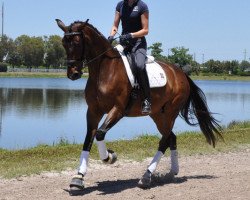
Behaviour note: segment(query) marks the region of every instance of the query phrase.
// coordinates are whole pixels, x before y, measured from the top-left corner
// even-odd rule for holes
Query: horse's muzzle
[[[74,73],[69,75],[68,74],[68,78],[72,80],[76,80],[80,78],[81,78],[81,73],[77,72]]]
[[[82,74],[82,72],[75,69],[76,68],[72,68],[70,69],[69,69],[67,73],[67,77],[71,80],[76,80],[81,78]]]

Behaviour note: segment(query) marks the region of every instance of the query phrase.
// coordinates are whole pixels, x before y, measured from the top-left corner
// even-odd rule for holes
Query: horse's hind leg
[[[173,159],[173,164],[171,164],[171,171],[173,166],[173,168],[175,172],[173,173],[178,173],[178,160],[176,156],[176,137],[171,130],[173,126],[176,116],[177,118],[178,112],[176,112],[173,114],[169,113],[168,115],[165,113],[159,113],[155,115],[150,116],[154,121],[156,124],[158,129],[162,135],[162,137],[159,143],[159,145],[158,150],[150,164],[145,173],[139,182],[139,186],[145,188],[145,187],[149,187],[151,183],[151,176],[155,171],[157,166],[160,161],[161,157],[163,156],[165,152],[168,147],[171,147],[171,158],[171,162]]]
[[[170,141],[169,142],[170,151],[171,167],[171,172],[175,175],[177,175],[179,172],[179,164],[178,159],[177,142],[177,138],[176,136],[172,131],[169,138]]]
[[[168,147],[169,149],[170,147],[170,153],[171,167],[170,171],[175,175],[177,175],[179,171],[178,157],[177,144],[177,138],[175,134],[174,134],[172,130],[171,132],[167,139],[163,136],[159,143],[158,151],[162,152],[164,155]]]

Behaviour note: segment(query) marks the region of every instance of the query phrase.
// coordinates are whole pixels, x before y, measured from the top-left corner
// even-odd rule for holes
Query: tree
[[[223,73],[223,69],[222,65],[220,61],[216,61],[212,59],[203,64],[206,66],[208,72],[217,73]]]
[[[14,67],[15,66],[21,66],[23,62],[22,63],[22,58],[17,49],[17,47],[15,43],[13,42],[10,48],[12,50],[10,50],[8,55],[7,58],[7,62]]]
[[[226,61],[221,63],[222,65],[223,71],[226,73],[231,73],[235,75],[237,74],[239,67],[239,62],[235,60],[231,61]]]
[[[13,40],[5,35],[4,34],[1,38],[0,36],[0,62],[3,62],[4,58],[9,54],[11,49],[11,45],[13,44]]]
[[[167,60],[167,57],[163,56],[161,53],[163,52],[162,47],[162,43],[158,43],[160,42],[152,44],[149,48],[148,46],[148,49],[151,50],[151,55],[155,57],[155,59],[165,61]]]
[[[247,69],[248,68],[250,68],[250,62],[249,62],[245,60],[244,60],[240,63],[240,67],[241,71],[243,71]]]
[[[30,37],[26,35],[21,35],[23,36],[19,36],[15,41],[16,48],[17,52],[16,52],[21,59],[22,60],[22,64],[28,67],[28,68],[37,67],[43,64],[44,57],[45,51],[44,42],[42,38],[43,37]]]
[[[46,50],[45,63],[48,68],[51,66],[56,67],[58,67],[64,64],[65,62],[66,56],[65,51],[62,45],[61,38],[62,37],[55,35],[51,35],[46,42]]]
[[[167,59],[169,59],[171,63],[175,64],[179,64],[181,66],[190,65],[192,63],[193,57],[192,55],[188,54],[189,49],[187,49],[183,47],[174,47],[176,48],[172,48],[171,51],[172,55],[167,57],[169,58]]]

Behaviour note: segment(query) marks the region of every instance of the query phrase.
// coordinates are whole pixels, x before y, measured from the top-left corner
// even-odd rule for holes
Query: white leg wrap
[[[178,174],[179,170],[178,158],[178,154],[177,150],[171,150],[171,170],[174,174]]]
[[[80,160],[79,173],[83,174],[84,175],[86,174],[87,170],[88,160],[89,156],[89,152],[87,151],[82,151],[80,158]]]
[[[104,160],[108,158],[108,153],[105,142],[104,143],[104,139],[103,141],[97,141],[97,144],[100,157],[101,160]]]
[[[155,171],[158,164],[160,160],[163,155],[164,154],[160,151],[158,151],[155,155],[148,168],[148,170],[152,173]]]

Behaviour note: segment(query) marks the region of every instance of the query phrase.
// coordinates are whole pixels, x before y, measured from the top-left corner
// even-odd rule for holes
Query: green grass
[[[5,73],[0,73],[0,77],[15,77],[34,78],[64,78],[66,77],[66,73],[62,72],[54,72],[56,73],[48,72],[3,72]],[[194,80],[220,80],[245,81],[250,81],[250,76],[242,76],[224,75],[201,75],[197,76],[193,75],[190,77]],[[88,74],[86,73],[82,76],[84,77],[88,77]]]
[[[81,152],[82,146],[81,144],[70,144],[64,139],[60,139],[59,143],[52,146],[44,145],[40,145],[34,148],[22,150],[10,150],[0,149],[0,177],[9,178],[18,177],[24,175],[39,174],[45,171],[60,171],[68,169],[75,169],[79,163],[79,156]],[[243,148],[249,148],[250,142],[250,121],[248,122],[233,122],[224,128],[223,132],[225,143],[222,141],[218,141],[216,148],[214,148],[207,144],[205,138],[201,133],[195,132],[189,132],[183,133],[177,136],[178,149],[181,156],[185,156],[201,154],[214,154],[222,152],[237,151]],[[152,157],[157,150],[159,140],[159,136],[143,135],[132,140],[122,140],[110,142],[107,143],[108,148],[114,150],[118,155],[118,159],[130,159],[140,161],[148,157]],[[99,159],[96,145],[94,145],[91,154],[91,159]],[[169,155],[169,151],[167,151],[167,155]]]
[[[238,81],[250,81],[250,76],[243,76],[227,75],[209,75],[211,76],[205,75],[200,75],[198,76],[194,75],[189,76],[194,80],[223,80]]]
[[[57,73],[40,72],[7,72],[3,73],[0,73],[0,77],[8,77],[25,78],[59,78],[66,77],[66,73],[61,73],[63,72]]]
[[[66,72],[6,72],[4,73],[0,73],[0,77],[4,77],[19,78],[66,78],[67,76]],[[87,74],[85,73],[84,72],[83,77],[87,77]]]

